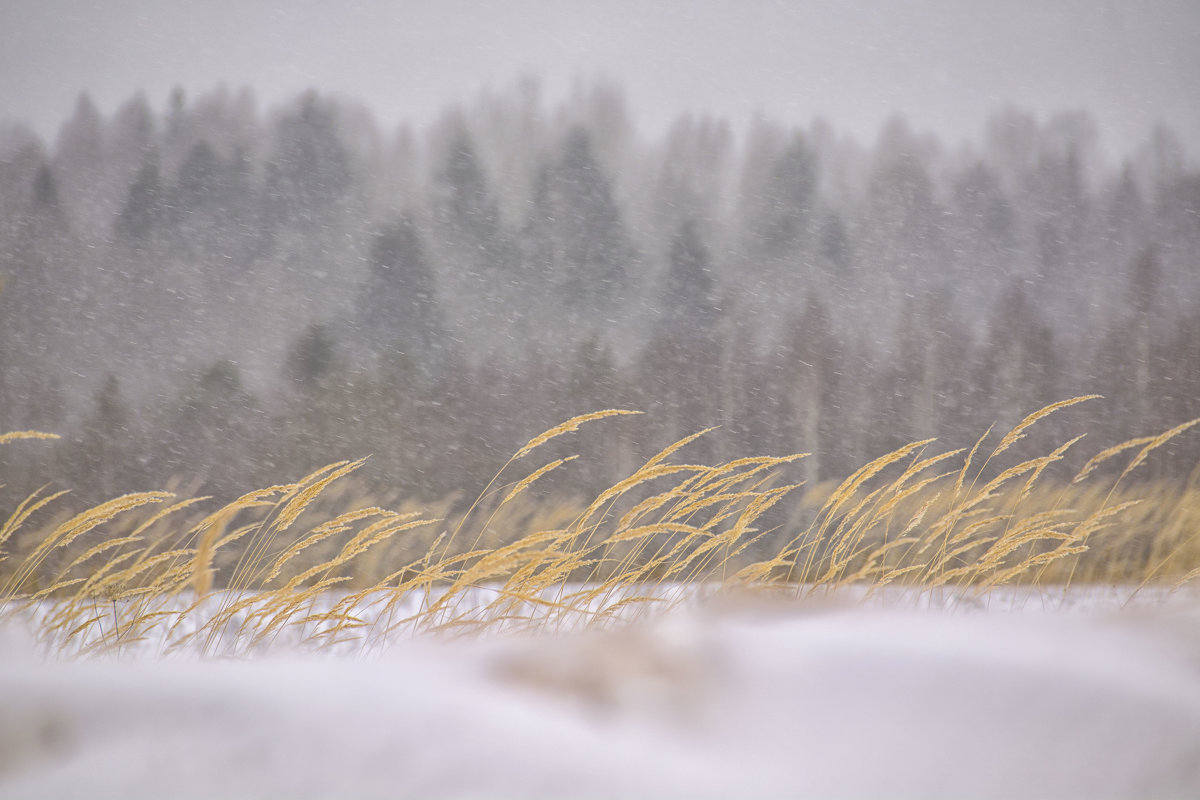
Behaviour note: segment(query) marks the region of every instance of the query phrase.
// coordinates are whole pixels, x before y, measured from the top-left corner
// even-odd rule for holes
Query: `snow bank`
[[[0,638],[0,797],[242,798],[615,797],[913,797],[1179,798],[1200,796],[1200,624],[1195,605],[1077,613],[900,611],[851,605],[706,603],[619,632],[461,641],[409,640],[371,659],[276,655],[238,661],[150,660],[43,661],[16,630]]]

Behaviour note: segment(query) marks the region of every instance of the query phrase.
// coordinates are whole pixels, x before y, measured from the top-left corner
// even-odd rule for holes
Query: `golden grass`
[[[1063,588],[1083,584],[1175,588],[1200,578],[1200,489],[1192,479],[1137,481],[1133,474],[1156,450],[1198,422],[1102,449],[1072,476],[1063,465],[1082,437],[1073,438],[1046,454],[1005,466],[999,458],[1040,421],[1091,396],[1055,403],[1028,416],[988,451],[989,430],[970,449],[933,453],[935,439],[917,441],[875,459],[837,484],[807,488],[787,480],[789,469],[802,455],[745,457],[713,466],[676,461],[680,452],[707,431],[674,442],[586,504],[534,497],[537,481],[577,457],[557,458],[511,481],[506,471],[546,443],[591,423],[635,412],[611,409],[577,417],[529,440],[465,511],[385,508],[361,496],[347,508],[345,491],[364,461],[333,463],[297,481],[257,490],[207,514],[198,511],[205,498],[176,499],[166,491],[130,494],[35,527],[63,498],[42,488],[17,505],[0,531],[0,584],[0,615],[30,617],[49,651],[71,654],[118,652],[138,641],[154,642],[158,652],[245,653],[284,638],[312,647],[381,645],[394,632],[472,633],[504,629],[608,625],[669,607],[688,591],[780,587],[805,596],[857,584],[870,594],[894,583],[913,589],[983,593],[1009,584]],[[50,435],[22,432],[0,436],[0,444]]]

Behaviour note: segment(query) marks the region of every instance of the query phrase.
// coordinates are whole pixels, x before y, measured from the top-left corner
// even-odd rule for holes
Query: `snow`
[[[457,639],[408,638],[371,657],[304,655],[284,649],[245,659],[150,658],[44,659],[19,627],[10,625],[0,638],[0,797],[361,798],[719,797],[928,798],[946,797],[1165,798],[1200,797],[1200,604],[1152,598],[1121,609],[1107,601],[1078,604],[1011,603],[986,611],[830,600],[804,603],[757,600],[713,600],[613,631]]]

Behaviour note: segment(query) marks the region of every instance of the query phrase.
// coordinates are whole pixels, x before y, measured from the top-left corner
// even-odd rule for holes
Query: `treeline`
[[[975,143],[950,146],[896,118],[867,146],[821,122],[795,129],[763,120],[737,135],[723,120],[689,115],[656,140],[637,131],[616,88],[591,85],[553,106],[530,81],[454,108],[428,129],[385,131],[354,102],[309,92],[264,113],[249,91],[218,90],[192,100],[177,91],[158,112],[140,94],[106,117],[84,95],[52,143],[14,125],[0,132],[0,431],[33,428],[63,433],[62,443],[0,450],[10,492],[52,475],[87,499],[180,479],[190,490],[222,494],[299,475],[333,459],[375,454],[371,473],[392,490],[428,497],[477,488],[529,437],[572,415],[615,405],[649,412],[572,444],[588,456],[562,473],[584,489],[612,480],[662,444],[709,426],[721,427],[696,445],[692,458],[812,451],[803,469],[808,480],[837,477],[901,443],[938,434],[946,447],[970,444],[989,424],[1009,425],[1045,403],[1092,391],[1108,397],[1081,425],[1106,443],[1159,430],[1200,414],[1200,178],[1171,132],[1160,129],[1118,164],[1103,159],[1095,124],[1082,112],[1042,120],[1015,110],[996,114]],[[1180,439],[1163,462],[1186,471],[1200,460],[1198,443]]]

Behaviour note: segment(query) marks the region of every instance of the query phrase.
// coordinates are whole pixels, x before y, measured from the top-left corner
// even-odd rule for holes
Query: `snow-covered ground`
[[[541,797],[1200,798],[1200,602],[1145,599],[1119,610],[1113,602],[1048,603],[1027,598],[974,609],[837,601],[794,603],[741,598],[696,604],[613,632],[442,640],[423,638],[396,641],[381,654],[354,658],[275,652],[239,660],[134,657],[46,661],[16,625],[0,632],[0,798],[320,798]]]

